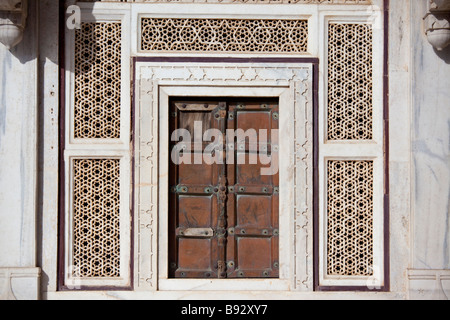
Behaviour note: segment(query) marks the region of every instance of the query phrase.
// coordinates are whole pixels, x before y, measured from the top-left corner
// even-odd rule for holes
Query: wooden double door
[[[216,100],[172,100],[170,104],[170,135],[173,140],[170,144],[169,207],[169,277],[176,278],[279,278],[279,203],[278,140],[279,114],[278,101],[274,99],[217,99]],[[267,170],[263,175],[263,169]]]

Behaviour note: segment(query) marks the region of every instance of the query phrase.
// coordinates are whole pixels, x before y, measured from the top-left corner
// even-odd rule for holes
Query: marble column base
[[[450,270],[425,270],[411,269],[408,271],[409,289],[409,299],[414,300],[446,300],[450,299]]]
[[[41,268],[36,268],[9,267],[11,268],[0,268],[0,300],[38,300],[39,298],[40,284]]]

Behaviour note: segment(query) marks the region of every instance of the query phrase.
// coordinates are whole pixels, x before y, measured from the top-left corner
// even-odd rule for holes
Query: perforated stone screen
[[[333,16],[319,39],[308,40],[309,36],[318,36],[305,18],[291,19],[279,14],[269,18],[231,19],[229,15],[222,19],[220,13],[211,17],[169,18],[171,14],[148,17],[152,12],[142,8],[153,6],[135,6],[141,14],[137,24],[129,27],[129,15],[120,22],[104,15],[95,22],[83,22],[81,30],[74,30],[75,38],[70,44],[70,54],[74,56],[73,81],[69,84],[74,90],[67,123],[74,128],[72,137],[81,140],[68,141],[71,156],[77,158],[69,164],[68,179],[74,188],[66,193],[70,203],[71,235],[67,244],[72,254],[69,260],[75,267],[73,277],[86,278],[88,286],[96,280],[126,278],[127,259],[121,260],[130,246],[127,242],[126,223],[128,219],[129,177],[127,159],[119,158],[124,155],[122,141],[102,141],[102,139],[122,139],[127,142],[128,128],[120,126],[132,122],[127,110],[132,107],[122,99],[128,98],[127,87],[131,81],[127,77],[130,66],[128,56],[129,48],[122,48],[122,38],[136,31],[137,40],[133,47],[142,55],[162,56],[166,53],[224,53],[265,54],[277,53],[302,55],[322,40],[326,43],[323,62],[324,90],[323,118],[326,133],[319,139],[341,142],[344,149],[355,141],[371,140],[365,144],[375,143],[373,129],[374,100],[373,95],[380,77],[373,78],[373,55],[379,51],[373,41],[375,33],[369,24],[352,22]],[[324,233],[320,262],[326,264],[322,272],[334,279],[372,276],[377,237],[376,229],[374,234],[374,161],[352,160],[329,160],[321,158],[320,166],[328,176],[320,182],[325,192],[318,197],[328,199],[321,204],[320,222],[327,221],[321,229]],[[127,2],[140,3],[151,2],[210,3],[309,4],[368,4],[372,1],[344,0],[126,0],[101,2]],[[339,153],[334,159],[354,159],[354,154]],[[243,73],[243,82],[257,75]],[[131,6],[110,6],[124,9],[129,11]],[[105,153],[116,159],[103,159]],[[120,194],[120,185],[128,190]],[[106,12],[106,6],[95,6]],[[124,239],[127,246],[119,247]],[[353,17],[350,21],[364,21]],[[331,144],[324,141],[324,148]],[[76,153],[85,146],[83,153]],[[127,209],[120,210],[120,204]],[[124,165],[120,171],[121,160]]]
[[[372,26],[365,24],[330,23],[328,33],[328,140],[371,140],[373,136],[373,118],[373,99],[372,44]]]
[[[223,19],[203,19],[143,18],[141,22],[142,34],[141,49],[145,51],[182,52],[236,52],[240,53],[257,52],[263,52],[267,53],[276,52],[294,53],[307,52],[308,36],[308,20],[289,20]]]
[[[82,138],[100,139],[111,138],[120,138],[121,89],[121,23],[112,23],[101,22],[97,23],[83,23],[80,30],[76,30],[75,39],[75,75],[74,138]]]
[[[120,215],[120,160],[112,159],[76,159],[73,163],[73,178],[74,182],[73,201],[73,259],[75,276],[83,278],[102,277],[120,277],[120,225],[119,221]]]
[[[328,249],[327,260],[327,269],[328,275],[350,276],[373,276],[373,161],[328,161],[327,216]]]

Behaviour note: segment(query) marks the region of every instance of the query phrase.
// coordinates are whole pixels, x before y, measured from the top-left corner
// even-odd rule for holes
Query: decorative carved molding
[[[450,12],[450,1],[448,0],[429,0],[429,10],[432,12],[440,12],[445,11]]]
[[[157,242],[154,223],[158,205],[157,200],[157,147],[157,115],[154,106],[154,93],[157,87],[157,83],[149,79],[140,78],[139,85],[138,103],[136,113],[136,121],[140,123],[145,117],[150,126],[143,128],[139,125],[139,131],[135,133],[137,137],[136,152],[136,177],[137,183],[136,198],[137,226],[136,235],[138,248],[137,253],[138,268],[137,271],[137,288],[144,289],[156,290],[156,284],[154,278],[155,263],[154,256],[156,241]],[[149,255],[148,258],[142,254],[144,252]]]
[[[28,0],[2,0],[0,7],[0,42],[9,50],[19,44],[22,40],[28,14]]]
[[[443,3],[438,7],[437,5],[433,6],[433,2],[429,2],[429,11],[424,18],[424,23],[425,33],[430,44],[440,52],[450,44],[450,0],[446,0],[445,4]]]
[[[210,66],[204,65],[190,66],[174,65],[170,67],[162,66],[147,67],[141,69],[142,78],[147,80],[164,81],[195,81],[201,83],[222,81],[227,82],[254,82],[258,81],[269,82],[283,81],[287,82],[294,81],[303,81],[305,77],[309,77],[309,69],[305,68],[294,68],[282,66],[278,67],[272,67],[268,66],[260,67],[251,66],[247,67],[225,66]]]
[[[295,132],[293,161],[295,176],[291,187],[294,193],[295,203],[290,216],[291,222],[295,224],[294,233],[294,252],[296,260],[293,270],[294,290],[303,291],[312,291],[312,136],[312,71],[310,65],[291,65],[285,64],[278,66],[265,64],[239,65],[223,65],[211,64],[153,63],[149,62],[137,68],[138,84],[138,94],[136,140],[136,189],[137,223],[140,227],[137,233],[137,270],[138,288],[152,290],[156,290],[157,286],[156,268],[157,242],[154,221],[157,221],[158,207],[158,153],[158,112],[158,85],[198,85],[235,86],[243,85],[288,86],[292,87],[292,99],[294,116],[291,120]],[[145,127],[139,124],[144,120]]]
[[[311,89],[310,82],[306,80],[311,78],[309,74],[303,81],[294,83],[294,121],[301,123],[304,130],[295,130],[294,135],[295,164],[294,165],[294,215],[295,231],[294,250],[296,257],[296,266],[294,272],[294,289],[299,290],[306,291],[312,288],[312,233],[310,232],[312,225],[312,182],[311,178],[312,170],[312,102],[310,99]],[[299,246],[303,246],[303,249]]]

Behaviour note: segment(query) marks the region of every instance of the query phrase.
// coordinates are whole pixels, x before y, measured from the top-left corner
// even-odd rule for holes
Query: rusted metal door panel
[[[208,150],[201,163],[191,164],[175,164],[171,161],[169,178],[171,187],[170,194],[169,240],[170,276],[176,278],[278,278],[278,196],[279,190],[278,171],[271,175],[261,175],[261,169],[269,167],[274,159],[278,160],[278,137],[271,137],[272,129],[278,129],[278,104],[273,101],[253,101],[242,103],[228,102],[172,102],[171,107],[171,133],[176,129],[186,129],[193,138],[195,121],[202,121],[201,130],[203,134],[208,129],[217,129],[225,135],[227,129],[240,129],[244,132],[254,129],[259,139],[259,129],[267,129],[268,138],[263,142],[237,134],[229,140],[217,141],[214,151]],[[191,150],[191,159],[194,163],[195,153],[204,151],[211,142],[197,144],[197,150],[192,142],[186,142],[186,150]],[[222,157],[224,163],[211,163],[212,158]],[[261,152],[265,153],[264,163],[260,160]]]

